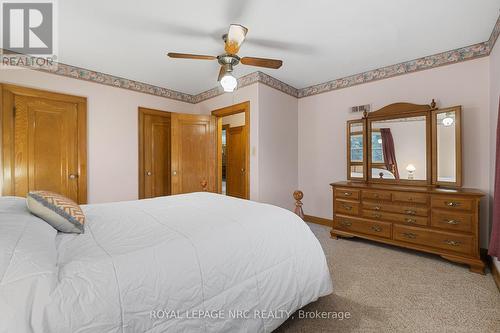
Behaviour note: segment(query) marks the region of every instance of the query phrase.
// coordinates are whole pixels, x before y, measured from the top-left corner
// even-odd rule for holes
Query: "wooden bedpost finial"
[[[208,191],[207,187],[208,183],[206,180],[202,180],[200,183],[203,192],[207,192]]]
[[[298,190],[293,193],[294,200],[295,199],[296,201],[295,206],[295,214],[296,214],[302,219],[304,219],[304,215],[302,207],[303,203],[301,201],[303,197],[303,192]]]
[[[436,103],[434,99],[432,99],[431,105],[430,105],[432,109],[436,108]]]

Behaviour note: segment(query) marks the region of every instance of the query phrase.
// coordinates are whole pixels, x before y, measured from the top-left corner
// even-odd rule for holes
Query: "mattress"
[[[56,233],[48,224],[28,213],[23,198],[0,198],[0,300],[0,332],[270,332],[279,326],[296,310],[332,292],[331,278],[322,248],[308,226],[293,213],[275,206],[208,193],[194,193],[136,201],[82,206],[87,219],[85,233],[80,235]]]

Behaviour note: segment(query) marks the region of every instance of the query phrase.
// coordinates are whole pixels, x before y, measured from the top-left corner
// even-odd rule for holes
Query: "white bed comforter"
[[[291,212],[274,206],[207,193],[195,193],[147,200],[83,206],[87,221],[85,235],[57,234],[49,225],[28,213],[23,198],[0,198],[0,332],[269,332],[278,327],[294,311],[332,291],[330,275],[322,248],[308,226]]]

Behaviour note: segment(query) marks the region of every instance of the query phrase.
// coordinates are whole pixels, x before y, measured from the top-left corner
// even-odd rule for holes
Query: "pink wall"
[[[490,80],[490,180],[490,192],[493,196],[494,191],[495,169],[496,136],[498,112],[498,108],[500,93],[500,41],[497,42],[489,57],[490,67],[489,76]],[[498,271],[500,271],[500,262],[497,260],[494,261]],[[491,195],[491,201],[493,198]]]
[[[416,103],[429,103],[433,97],[441,107],[462,105],[464,110],[464,186],[482,189],[487,193],[492,193],[492,183],[494,140],[494,122],[496,114],[495,90],[498,97],[499,86],[500,51],[497,45],[490,58],[484,58],[406,75],[304,98],[299,100],[259,83],[244,87],[231,94],[224,94],[195,105],[97,84],[29,70],[0,70],[0,81],[59,92],[88,97],[88,122],[89,202],[93,203],[136,199],[138,195],[137,128],[137,107],[141,106],[176,112],[208,114],[215,109],[246,101],[251,102],[251,199],[289,208],[293,207],[291,192],[298,187],[305,192],[304,209],[307,214],[328,218],[332,216],[330,182],[345,180],[346,162],[345,121],[360,117],[348,112],[352,105],[369,104],[375,109],[394,102],[405,101]],[[486,246],[489,230],[489,200],[485,198],[482,202],[482,246]]]
[[[299,100],[299,188],[304,191],[304,210],[306,214],[327,218],[332,218],[331,190],[328,183],[346,180],[346,120],[355,119],[360,115],[350,113],[349,108],[354,105],[371,104],[374,110],[389,104],[402,101],[420,104],[427,104],[435,97],[439,107],[463,105],[463,140],[464,186],[481,189],[486,193],[490,193],[490,126],[489,75],[489,58],[474,60],[360,85],[305,98]],[[481,236],[482,247],[486,246],[489,232],[488,215],[488,198],[482,201],[481,221],[482,225]]]
[[[293,192],[298,189],[298,100],[263,84],[259,84],[259,145],[260,149],[259,164],[260,178],[259,176],[260,201],[272,204],[289,209],[294,208]]]
[[[23,69],[0,69],[0,83],[10,83],[35,88],[87,97],[88,108],[87,112],[88,120],[88,199],[89,203],[96,203],[127,200],[133,200],[138,198],[138,108],[140,106],[174,112],[189,113],[194,112],[194,105],[151,95],[126,90],[70,78]]]

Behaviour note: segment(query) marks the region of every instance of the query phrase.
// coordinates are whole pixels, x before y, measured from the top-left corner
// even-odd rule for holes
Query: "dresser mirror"
[[[433,111],[432,116],[432,126],[433,146],[433,151],[435,163],[433,171],[433,184],[437,185],[452,186],[460,187],[462,182],[461,175],[461,107],[454,107],[453,108],[441,109]]]
[[[348,133],[347,142],[348,145],[347,150],[347,159],[348,163],[347,168],[348,171],[347,178],[351,180],[366,180],[366,163],[365,159],[366,153],[365,137],[366,129],[364,120],[347,121],[347,135]]]
[[[349,180],[366,180],[372,183],[380,183],[414,185],[436,185],[454,187],[461,187],[461,142],[460,107],[437,109],[434,101],[429,105],[421,105],[406,103],[397,103],[389,105],[381,109],[364,115],[363,119],[348,121],[347,126],[347,174]]]
[[[409,181],[427,181],[427,115],[419,115],[410,117],[383,119],[370,121],[369,124],[371,133],[370,138],[371,143],[370,148],[371,152],[370,157],[370,177],[374,180]]]

